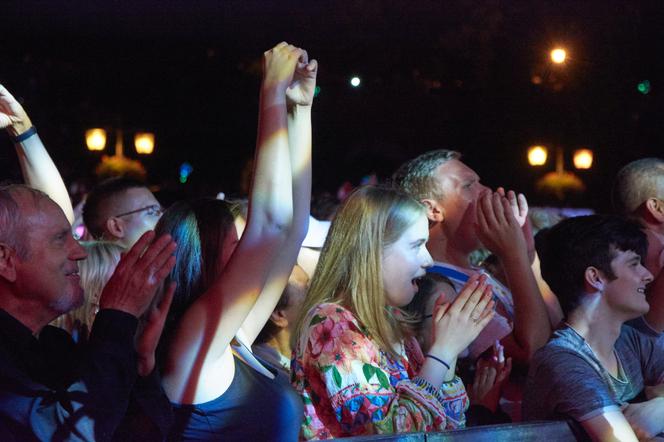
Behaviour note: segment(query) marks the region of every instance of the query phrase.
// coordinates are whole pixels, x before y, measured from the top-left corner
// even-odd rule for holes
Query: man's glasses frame
[[[147,206],[120,214],[114,215],[116,217],[121,217],[145,211],[147,211],[147,214],[151,216],[159,216],[163,213],[164,209],[158,204],[154,204]]]

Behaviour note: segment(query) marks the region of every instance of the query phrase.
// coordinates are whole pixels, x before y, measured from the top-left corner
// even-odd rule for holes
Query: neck
[[[266,342],[269,345],[278,351],[279,353],[288,358],[291,358],[292,349],[290,343],[290,333],[285,329],[281,329],[278,333]]]
[[[621,328],[626,319],[620,318],[598,305],[597,308],[592,309],[581,306],[576,309],[569,317],[567,322],[575,331],[581,335],[601,360],[608,360],[613,354],[615,344],[620,334]]]

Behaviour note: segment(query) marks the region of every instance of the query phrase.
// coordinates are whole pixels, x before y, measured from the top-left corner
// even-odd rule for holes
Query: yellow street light
[[[106,144],[106,133],[104,129],[99,128],[95,128],[86,131],[85,135],[87,148],[91,151],[100,151],[104,149]]]
[[[565,62],[566,60],[567,54],[565,49],[559,48],[554,48],[550,53],[551,60],[556,64],[561,64]]]
[[[528,161],[531,166],[540,166],[545,164],[547,159],[548,153],[546,147],[538,145],[529,148],[528,153]]]
[[[592,150],[588,149],[580,149],[575,151],[573,159],[574,166],[578,169],[589,169],[592,167],[593,159],[593,154]]]
[[[149,155],[154,151],[155,137],[153,133],[146,132],[136,133],[134,140],[135,146],[137,153],[142,154]]]

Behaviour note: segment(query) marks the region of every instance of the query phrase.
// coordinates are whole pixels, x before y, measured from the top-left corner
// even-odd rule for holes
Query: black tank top
[[[288,442],[297,441],[303,416],[303,407],[300,397],[291,386],[287,375],[265,363],[262,364],[274,374],[275,379],[271,379],[259,373],[234,355],[235,373],[231,386],[219,397],[206,403],[191,405],[173,403],[175,422],[169,441],[192,441],[196,440],[213,441],[271,441]]]

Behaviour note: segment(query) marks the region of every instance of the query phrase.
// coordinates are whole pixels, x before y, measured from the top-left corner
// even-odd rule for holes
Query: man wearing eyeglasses
[[[622,214],[635,219],[641,224],[648,240],[648,250],[644,265],[653,274],[655,278],[648,288],[647,294],[650,310],[645,317],[648,324],[658,332],[664,331],[664,185],[664,160],[659,158],[644,158],[632,162],[623,167],[618,173],[613,188],[613,202],[616,209]]]
[[[127,248],[133,245],[143,233],[154,228],[163,211],[161,206],[153,194],[143,183],[127,178],[113,178],[100,184],[89,193],[83,211],[83,219],[86,226],[93,237],[100,239],[112,240]]]

